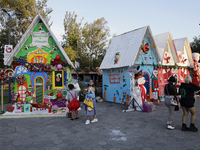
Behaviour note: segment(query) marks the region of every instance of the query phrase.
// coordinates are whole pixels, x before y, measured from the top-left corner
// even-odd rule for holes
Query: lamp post
[[[10,22],[11,16],[8,12],[7,10],[3,9],[2,8],[3,12],[5,12],[9,17],[9,27],[8,40],[9,46],[10,44]],[[9,103],[11,103],[11,80],[9,76]],[[10,69],[10,66],[9,67]]]

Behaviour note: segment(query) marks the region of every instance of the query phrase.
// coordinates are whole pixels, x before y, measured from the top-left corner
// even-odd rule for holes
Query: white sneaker
[[[170,124],[168,124],[167,127],[167,129],[172,130],[174,130],[176,128],[174,127]]]
[[[86,120],[85,124],[87,125],[90,124],[90,120]]]
[[[98,121],[99,120],[94,118],[91,122],[93,123],[98,122]]]

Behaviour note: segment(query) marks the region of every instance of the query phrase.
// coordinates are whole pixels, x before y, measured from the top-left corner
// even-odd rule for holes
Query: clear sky
[[[83,23],[87,22],[90,23],[99,18],[104,17],[108,24],[110,31],[111,37],[114,33],[118,35],[127,32],[144,26],[149,25],[154,36],[155,35],[163,33],[170,31],[172,33],[173,39],[188,37],[190,42],[192,42],[194,36],[200,36],[200,0],[136,0],[48,0],[47,5],[53,9],[53,12],[50,14],[52,23],[51,29],[59,41],[63,40],[62,39],[61,34],[65,33],[64,32],[63,22],[66,12],[67,11],[71,12],[75,12],[78,16],[78,23],[83,16],[84,18]]]

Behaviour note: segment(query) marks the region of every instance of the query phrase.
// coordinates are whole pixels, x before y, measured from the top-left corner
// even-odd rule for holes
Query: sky
[[[200,0],[136,0],[48,0],[47,7],[51,7],[54,11],[50,14],[51,18],[50,21],[54,23],[50,28],[55,35],[58,41],[62,41],[61,35],[64,34],[64,27],[63,23],[66,11],[71,12],[75,12],[77,15],[77,22],[80,22],[81,18],[85,17],[82,22],[84,24],[85,22],[92,23],[96,20],[100,18],[104,17],[108,24],[106,25],[110,28],[110,32],[111,38],[113,34],[119,35],[129,31],[149,25],[154,36],[155,35],[171,31],[174,40],[175,39],[186,37],[188,37],[190,43],[192,42],[194,37],[200,35]]]

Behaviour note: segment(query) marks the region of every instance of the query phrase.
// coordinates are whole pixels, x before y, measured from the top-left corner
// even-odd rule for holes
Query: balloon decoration
[[[56,61],[57,59],[58,61],[61,60],[61,56],[59,55],[57,55],[56,57]]]
[[[62,67],[61,63],[60,65],[59,63],[57,66],[57,69],[61,69]]]
[[[57,96],[57,98],[62,98],[62,93],[58,93]]]

